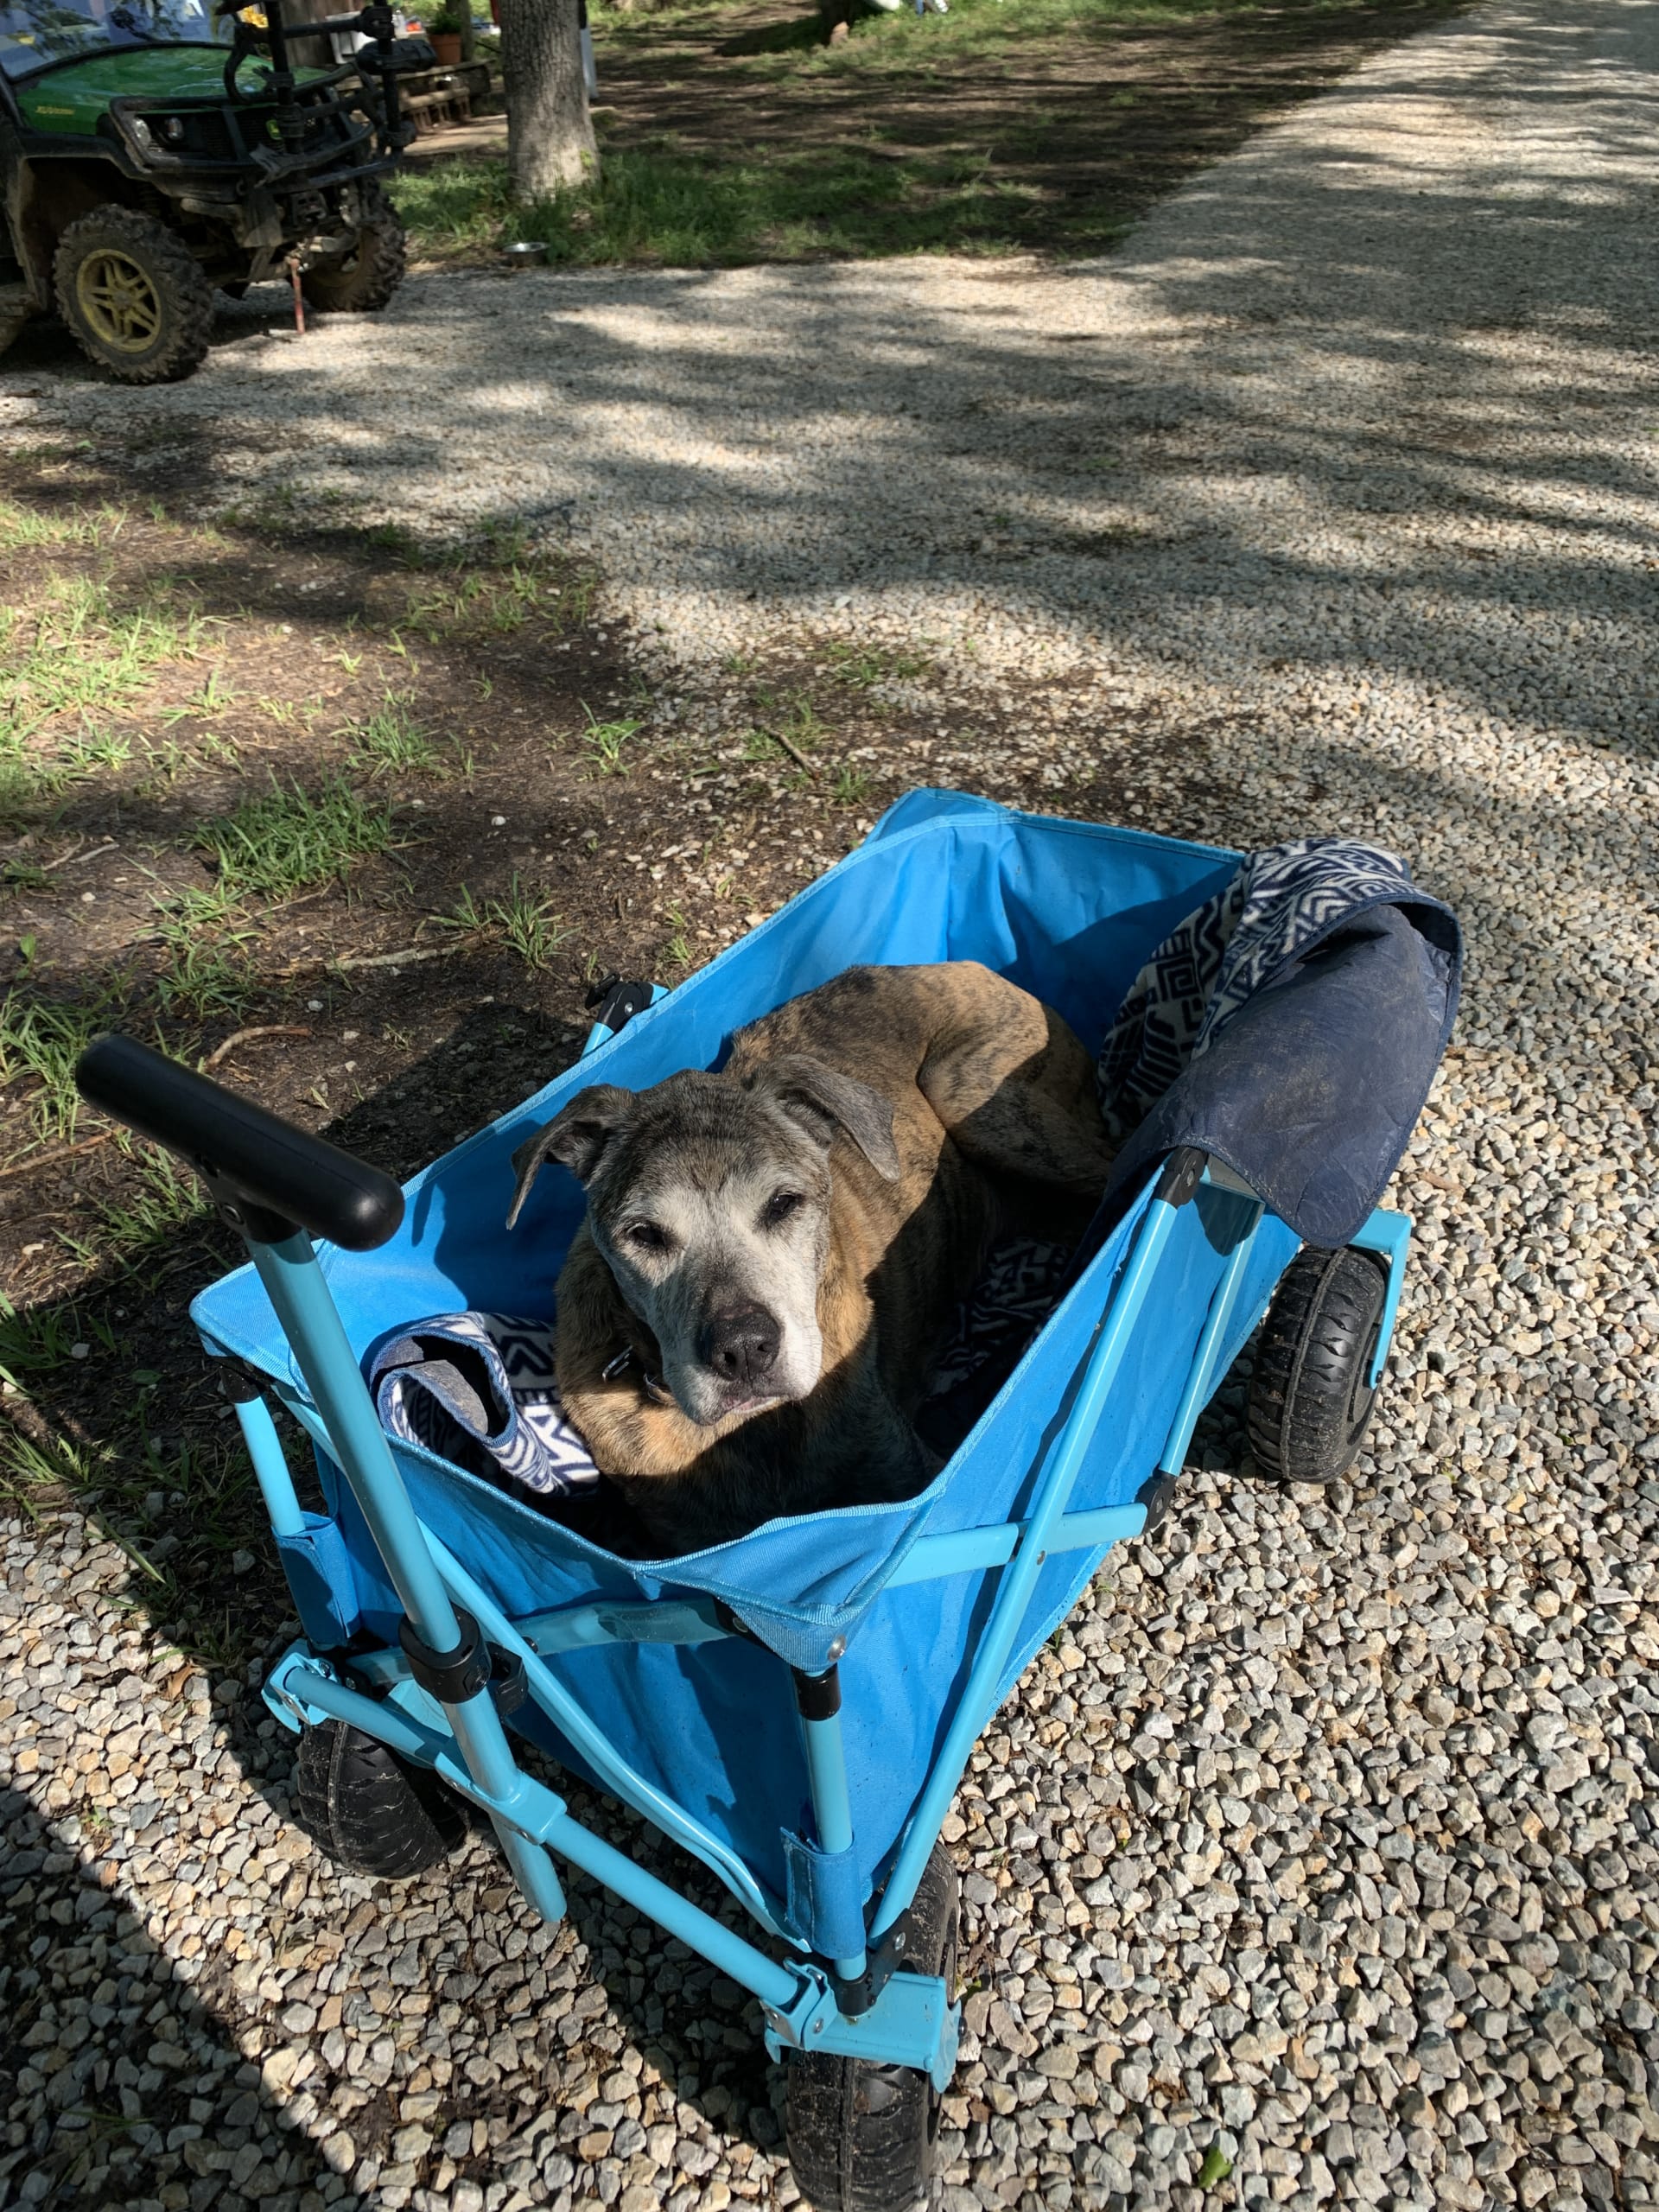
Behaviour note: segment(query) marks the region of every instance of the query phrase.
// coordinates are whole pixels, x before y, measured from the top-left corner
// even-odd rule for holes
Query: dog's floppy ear
[[[774,1102],[827,1150],[837,1128],[845,1133],[883,1179],[897,1182],[902,1171],[893,1138],[893,1111],[890,1102],[874,1089],[805,1055],[785,1055],[765,1064],[749,1081],[748,1089]]]
[[[544,1161],[552,1159],[566,1166],[584,1184],[589,1180],[611,1141],[625,1122],[634,1103],[634,1093],[609,1084],[590,1087],[580,1093],[556,1116],[512,1155],[518,1179],[505,1227],[512,1229],[537,1174]]]

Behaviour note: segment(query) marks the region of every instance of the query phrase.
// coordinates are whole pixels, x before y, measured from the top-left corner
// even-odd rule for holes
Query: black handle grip
[[[130,1039],[107,1033],[94,1039],[76,1064],[76,1085],[86,1103],[186,1160],[206,1179],[217,1198],[246,1201],[238,1224],[258,1242],[277,1241],[297,1227],[350,1250],[371,1250],[390,1239],[403,1220],[403,1191],[388,1175]]]

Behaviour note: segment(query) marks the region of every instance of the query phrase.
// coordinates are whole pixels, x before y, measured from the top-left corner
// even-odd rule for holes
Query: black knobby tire
[[[792,2057],[789,2066],[786,2117],[788,2150],[797,2184],[816,2212],[906,2212],[926,2190],[934,2164],[942,2099],[925,2074],[906,2067],[821,2055]],[[954,1866],[937,1844],[925,1867],[907,1919],[906,1970],[942,1975],[949,1990],[956,1979],[959,1885]]]
[[[407,255],[405,232],[385,193],[372,186],[361,193],[365,221],[356,231],[353,245],[344,258],[319,264],[302,272],[302,289],[307,302],[321,312],[363,313],[380,311],[388,304],[404,276]]]
[[[407,1764],[371,1735],[333,1719],[302,1730],[296,1770],[296,1821],[342,1870],[387,1878],[406,1878],[438,1863],[456,1848],[467,1829],[462,1807],[427,1770]]]
[[[182,239],[162,222],[133,209],[109,204],[66,226],[53,264],[57,310],[85,353],[120,380],[140,385],[181,379],[195,371],[208,351],[213,321],[213,288]]]
[[[1387,1290],[1387,1270],[1377,1259],[1352,1247],[1332,1250],[1308,1249],[1299,1254],[1280,1282],[1259,1340],[1247,1420],[1250,1447],[1260,1471],[1280,1481],[1324,1484],[1335,1480],[1353,1465],[1376,1399],[1368,1378],[1377,1341]]]

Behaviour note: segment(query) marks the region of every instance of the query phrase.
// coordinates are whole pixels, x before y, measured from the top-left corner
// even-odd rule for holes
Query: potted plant
[[[468,17],[459,0],[442,0],[442,3],[424,19],[424,31],[440,67],[456,67],[461,62],[463,37]]]

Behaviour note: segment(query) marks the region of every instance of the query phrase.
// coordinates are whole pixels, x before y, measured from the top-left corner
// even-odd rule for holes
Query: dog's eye
[[[793,1214],[804,1202],[802,1195],[797,1192],[782,1191],[772,1195],[761,1212],[761,1225],[769,1229],[779,1226]]]
[[[656,1224],[647,1221],[638,1221],[629,1224],[624,1233],[628,1242],[643,1251],[661,1252],[669,1250],[671,1241],[667,1232]]]

